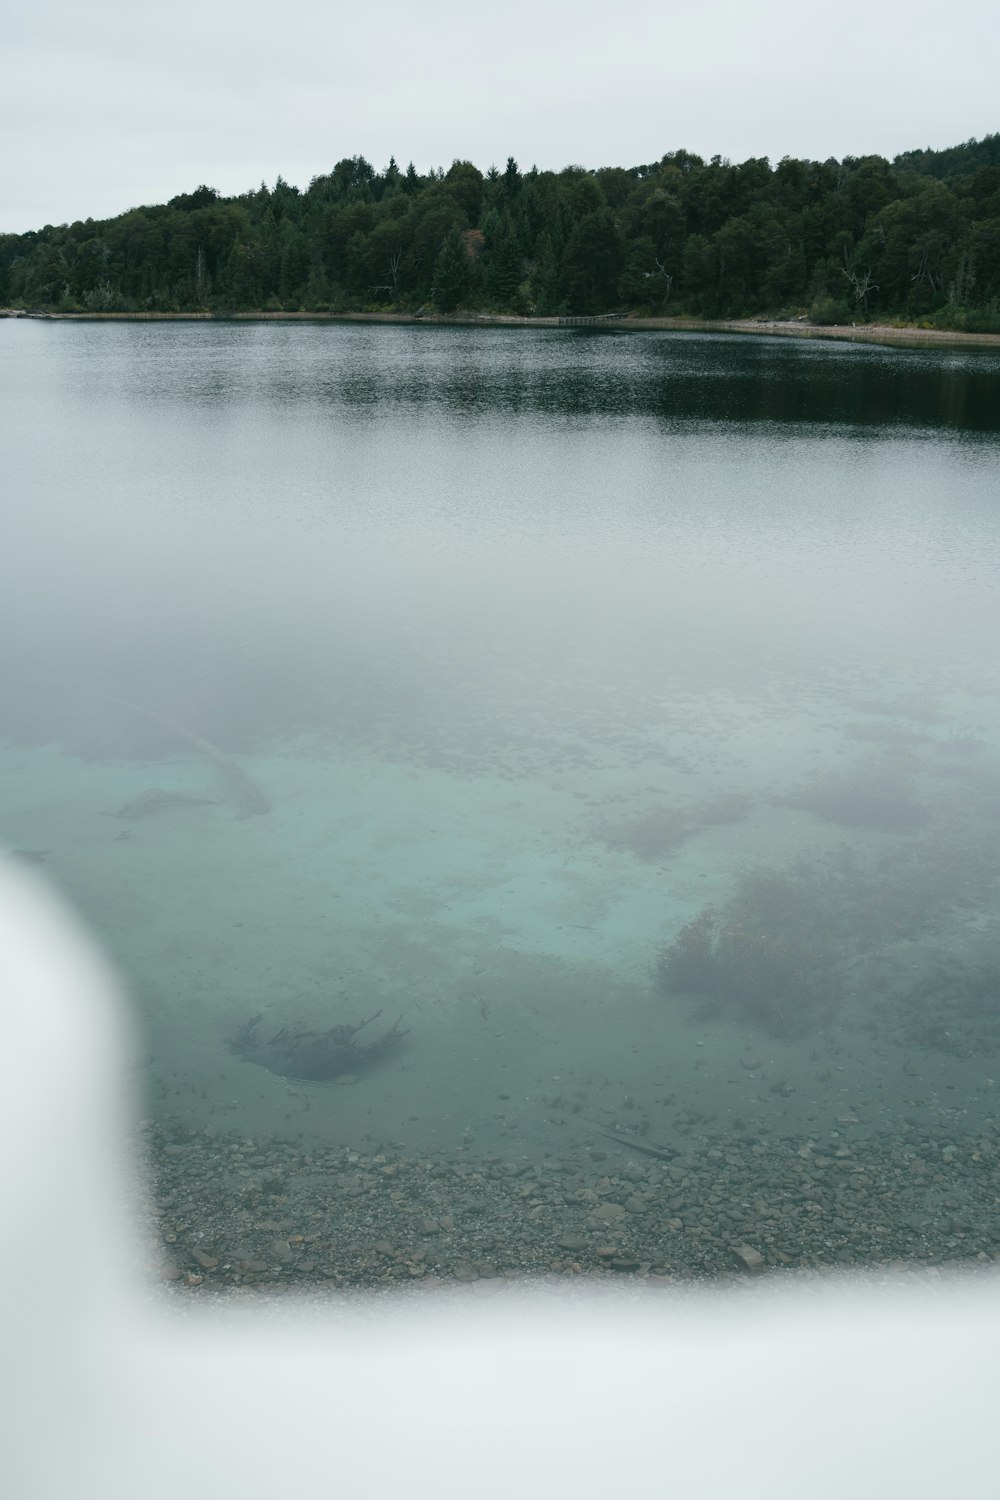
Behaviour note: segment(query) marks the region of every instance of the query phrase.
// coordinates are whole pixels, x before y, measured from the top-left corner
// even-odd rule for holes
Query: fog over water
[[[0,836],[68,895],[123,969],[146,1033],[149,1113],[163,1123],[346,1145],[528,1156],[576,1149],[604,1128],[662,1146],[828,1134],[847,1118],[858,1135],[989,1118],[999,1040],[1000,690],[996,669],[999,356],[706,335],[331,325],[65,324],[0,323],[0,405],[5,415],[4,587],[0,601]],[[347,1047],[386,1042],[333,1081],[308,1080],[280,1037],[353,1026],[381,1012]]]

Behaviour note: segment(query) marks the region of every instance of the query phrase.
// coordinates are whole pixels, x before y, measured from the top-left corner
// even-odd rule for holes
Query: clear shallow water
[[[4,414],[4,587],[0,605],[0,834],[13,849],[46,851],[43,868],[91,922],[125,972],[148,1032],[150,1111],[161,1122],[344,1145],[537,1157],[586,1148],[597,1124],[673,1149],[928,1129],[948,1137],[992,1119],[997,1044],[1000,692],[996,669],[1000,358],[977,350],[955,354],[714,336],[335,326],[44,324],[0,323],[0,407]],[[226,1038],[259,1011],[262,1032],[357,1023],[379,1010],[370,1038],[402,1014],[405,1041],[342,1084],[294,1083],[231,1053]],[[233,780],[212,756],[144,709],[197,733],[264,791],[272,811],[240,820]],[[151,788],[219,799],[108,819]]]

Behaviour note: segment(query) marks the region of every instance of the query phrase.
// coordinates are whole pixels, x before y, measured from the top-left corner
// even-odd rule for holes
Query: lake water
[[[0,628],[0,837],[68,897],[122,969],[143,1027],[148,1113],[172,1152],[175,1204],[206,1165],[205,1141],[228,1153],[246,1240],[264,1168],[286,1174],[273,1219],[283,1234],[318,1189],[306,1168],[350,1166],[407,1179],[385,1213],[429,1212],[407,1172],[471,1175],[522,1243],[522,1259],[490,1246],[485,1198],[467,1212],[484,1233],[479,1260],[522,1265],[540,1235],[539,1266],[618,1248],[622,1268],[723,1269],[734,1235],[776,1262],[944,1257],[991,1254],[997,1160],[994,1075],[1000,1076],[1000,679],[997,672],[1000,355],[715,335],[341,325],[58,323],[0,322],[0,391],[6,483]],[[374,1255],[338,1269],[333,1249],[316,1273],[363,1281]],[[446,1226],[427,1254],[404,1271],[454,1263]]]

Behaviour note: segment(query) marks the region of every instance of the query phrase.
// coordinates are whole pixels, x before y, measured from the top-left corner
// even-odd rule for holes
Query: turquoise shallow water
[[[145,1029],[150,1112],[160,1121],[328,1141],[531,1155],[585,1141],[596,1120],[669,1145],[696,1128],[708,1139],[819,1135],[847,1116],[872,1135],[917,1120],[991,1119],[995,1063],[1000,705],[996,668],[997,358],[690,335],[592,336],[573,331],[30,324],[0,324],[5,455],[13,481],[3,515],[8,577],[2,600],[0,833],[10,849],[47,852],[39,868],[77,907],[123,969]],[[290,1082],[231,1053],[226,1039],[258,1011],[265,1027],[324,1029],[381,1013],[367,1037],[403,1017],[401,1046],[335,1084]],[[708,907],[717,914],[694,993],[662,981],[662,955]],[[140,709],[166,716],[228,755],[267,795],[270,813],[242,819],[219,763]],[[131,818],[108,817],[152,787],[212,798]]]

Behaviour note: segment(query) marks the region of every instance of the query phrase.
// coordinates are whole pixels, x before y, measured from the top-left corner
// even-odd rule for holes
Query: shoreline
[[[528,317],[493,314],[426,314],[391,312],[240,311],[222,315],[207,311],[171,312],[49,312],[0,308],[0,318],[42,321],[267,322],[414,324],[492,327],[547,328],[588,327],[630,332],[661,331],[727,333],[820,339],[915,347],[950,346],[1000,348],[1000,334],[963,332],[886,324],[817,325],[795,320],[731,319],[716,320],[687,317],[635,317],[623,315]]]
[[[336,1291],[368,1292],[487,1283],[490,1290],[539,1278],[665,1286],[779,1274],[996,1267],[1000,1258],[991,1187],[1000,1158],[996,1129],[904,1126],[883,1135],[854,1135],[850,1125],[828,1137],[792,1135],[768,1140],[699,1138],[666,1162],[643,1155],[643,1142],[623,1132],[619,1142],[564,1141],[560,1149],[513,1157],[442,1148],[422,1158],[392,1147],[304,1146],[301,1140],[252,1139],[174,1121],[147,1122],[138,1143],[150,1189],[149,1277],[197,1293]]]

